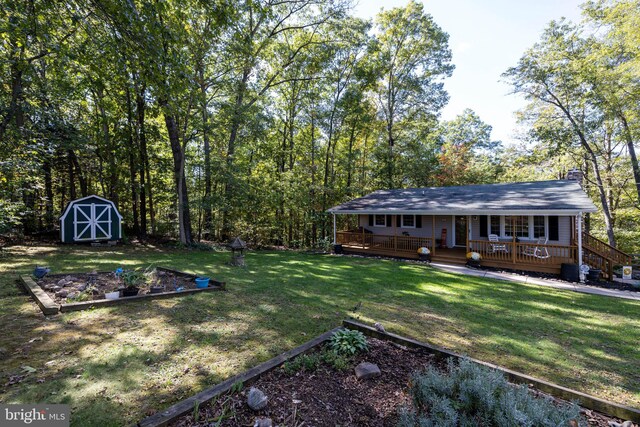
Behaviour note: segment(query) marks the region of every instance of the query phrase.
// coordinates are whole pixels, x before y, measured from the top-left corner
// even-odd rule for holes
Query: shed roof
[[[597,212],[596,207],[577,181],[569,180],[506,183],[458,186],[384,190],[379,190],[362,197],[347,202],[329,209],[329,213],[397,213],[477,214],[475,215],[498,213],[503,215],[532,213],[553,215],[564,214],[576,214],[580,212]]]
[[[116,206],[112,201],[96,195],[90,195],[85,197],[84,197],[70,201],[67,205],[63,213],[59,219],[64,220],[74,204],[82,202],[86,202],[92,199],[96,199],[102,202],[109,204],[113,207],[114,211],[120,220],[122,220],[122,216],[119,212]]]

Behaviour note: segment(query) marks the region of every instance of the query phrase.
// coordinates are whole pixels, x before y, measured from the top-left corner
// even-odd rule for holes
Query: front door
[[[467,241],[467,216],[455,216],[455,246],[461,246],[466,247]]]

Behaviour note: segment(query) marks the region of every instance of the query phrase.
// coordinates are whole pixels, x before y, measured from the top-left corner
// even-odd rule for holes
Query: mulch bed
[[[227,393],[199,407],[197,422],[193,412],[183,416],[169,425],[173,427],[215,426],[254,426],[256,419],[270,418],[275,426],[285,425],[290,426],[395,426],[399,409],[410,404],[408,384],[412,374],[434,364],[441,369],[445,366],[435,360],[433,355],[419,349],[410,349],[394,343],[369,338],[369,351],[356,357],[351,367],[344,371],[338,371],[324,364],[312,372],[301,370],[294,374],[288,374],[281,367],[264,375],[251,385],[263,391],[269,398],[266,409],[255,412],[249,408],[246,402],[247,386],[243,391]],[[352,367],[363,361],[376,363],[383,374],[379,377],[367,380],[357,380]],[[586,409],[583,413],[590,427],[607,427],[609,421],[614,419]]]
[[[112,272],[100,272],[98,273],[76,273],[65,275],[49,275],[37,280],[37,284],[58,304],[77,302],[74,298],[81,294],[86,292],[87,287],[92,283],[93,289],[90,296],[87,295],[88,300],[100,300],[105,298],[105,293],[111,292],[123,287],[122,279],[118,277]],[[153,279],[154,285],[162,286],[166,292],[173,291],[180,287],[184,290],[197,288],[192,278],[177,275],[168,271],[156,271],[155,275]],[[139,295],[150,293],[150,284],[140,285]],[[63,290],[67,290],[66,297],[63,297],[64,293],[59,292]]]

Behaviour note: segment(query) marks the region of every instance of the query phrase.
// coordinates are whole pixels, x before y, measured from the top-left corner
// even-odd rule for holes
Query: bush
[[[344,329],[345,330],[340,330],[334,333],[330,340],[330,346],[336,354],[344,356],[352,356],[359,352],[368,350],[368,344],[365,336],[359,331]]]
[[[535,426],[546,427],[567,426],[571,420],[576,420],[581,427],[587,424],[580,418],[579,407],[574,404],[554,404],[553,399],[536,397],[524,386],[515,386],[509,383],[501,373],[466,360],[457,365],[450,358],[446,372],[441,372],[432,367],[423,373],[413,374],[410,391],[414,405],[412,409],[404,408],[400,411],[398,425],[402,427],[417,426],[423,427],[432,426],[446,427],[469,426]]]
[[[311,372],[316,370],[320,364],[321,360],[321,355],[318,353],[313,353],[311,354],[303,354],[299,356],[292,360],[286,362],[283,366],[284,371],[289,375],[296,373],[302,370],[306,371]]]

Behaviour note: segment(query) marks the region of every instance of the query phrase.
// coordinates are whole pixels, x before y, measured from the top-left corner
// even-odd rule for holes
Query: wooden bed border
[[[230,390],[235,384],[240,383],[247,385],[256,381],[260,376],[271,371],[291,359],[309,351],[329,340],[332,335],[343,327],[337,327],[320,335],[317,337],[291,350],[285,352],[240,374],[236,375],[210,388],[177,403],[163,411],[159,412],[140,421],[137,425],[139,427],[159,427],[164,426],[178,418],[194,410],[196,404],[201,405]]]
[[[113,300],[104,299],[78,302],[74,303],[60,304],[55,303],[47,293],[33,280],[31,276],[24,275],[20,277],[24,286],[34,299],[45,315],[54,315],[60,312],[67,312],[83,310],[91,308],[107,307],[127,303],[133,301],[137,301],[149,299],[161,299],[194,294],[202,292],[221,291],[226,289],[226,282],[211,280],[212,285],[206,288],[196,289],[189,289],[181,291],[172,291],[153,294],[146,294],[120,298]],[[155,267],[159,270],[169,272],[182,277],[193,279],[199,276],[188,273],[163,267]],[[74,273],[58,274],[49,275],[52,277],[63,277]]]
[[[351,320],[343,320],[343,327],[350,329],[359,330],[368,336],[397,343],[407,347],[423,349],[441,359],[451,358],[458,359],[465,358],[479,364],[501,372],[507,377],[510,382],[531,385],[537,389],[558,398],[568,401],[574,401],[582,407],[625,420],[630,420],[636,423],[640,423],[640,410],[635,408],[619,404],[602,399],[565,387],[493,364],[461,355],[445,349],[388,332],[383,332],[362,323]]]

